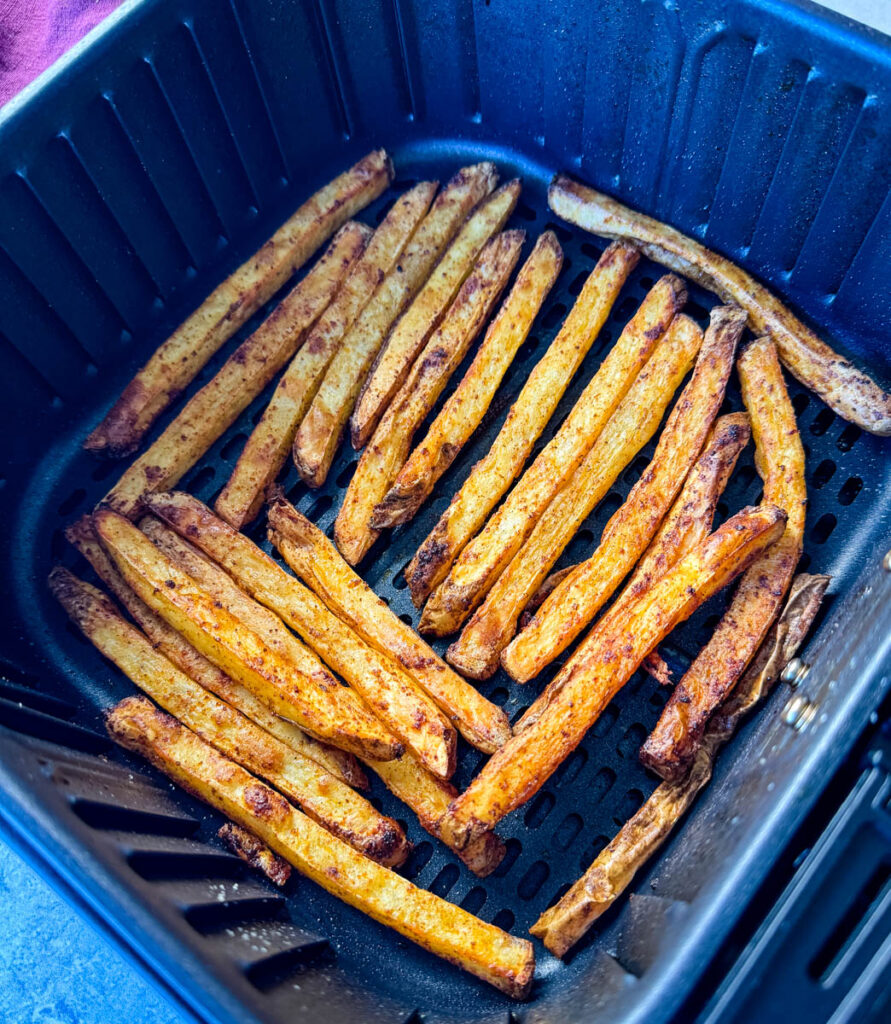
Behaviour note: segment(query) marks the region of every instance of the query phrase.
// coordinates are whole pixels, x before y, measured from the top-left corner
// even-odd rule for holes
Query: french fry
[[[516,353],[527,337],[533,322],[559,273],[563,259],[562,250],[553,232],[547,231],[540,236],[532,252],[520,271],[510,293],[487,330],[485,338],[467,372],[434,421],[422,442],[416,446],[381,503],[374,510],[374,524],[377,528],[392,527],[410,520],[429,496],[435,484],[449,467],[481,421]]]
[[[589,276],[572,310],[543,357],[531,372],[488,453],[474,468],[406,569],[405,575],[414,604],[418,608],[446,576],[455,560],[468,542],[477,532],[526,462],[535,442],[547,424],[573,376],[596,338],[629,274],[639,260],[639,254],[629,246],[615,244],[608,247]],[[646,358],[635,365],[628,379],[629,386]]]
[[[402,385],[417,356],[449,307],[487,241],[501,230],[517,203],[521,189],[520,180],[514,180],[505,184],[480,204],[468,219],[431,274],[429,278],[395,326],[378,354],[376,361],[364,383],[351,418],[351,439],[354,448],[360,449],[369,442],[381,417]]]
[[[543,914],[530,929],[554,955],[562,957],[583,937],[593,924],[626,890],[636,874],[663,844],[702,788],[709,782],[716,752],[734,733],[740,720],[768,695],[786,663],[792,658],[806,635],[821,602],[830,577],[799,575],[793,583],[785,609],[743,677],[710,723],[688,774],[676,782],[663,782],[597,857],[588,870],[557,903]]]
[[[715,307],[692,377],[668,419],[650,463],[624,502],[605,526],[597,549],[550,595],[531,622],[502,652],[501,661],[508,674],[520,682],[528,682],[558,656],[594,618],[646,549],[698,457],[723,400],[733,365],[737,344],[745,326],[746,314],[737,307]]]
[[[106,497],[105,502],[119,512],[132,518],[138,514],[144,494],[174,486],[262,391],[291,357],[304,339],[307,331],[327,307],[344,277],[361,254],[371,233],[364,225],[350,222],[339,231],[320,260],[253,334],[237,348],[212,379],[196,393],[162,433],[143,454],[132,463]]]
[[[124,578],[139,597],[187,639],[202,654],[278,713],[315,736],[351,752],[386,760],[401,754],[402,747],[349,688],[341,687],[309,650],[301,651],[301,667],[270,648],[253,631],[224,608],[156,548],[149,539],[123,517],[108,509],[99,509],[92,518],[101,543]]]
[[[103,592],[82,581],[60,566],[50,576],[50,588],[75,624],[95,646],[158,704],[227,756],[268,780],[287,796],[298,802],[308,815],[368,857],[393,867],[404,862],[411,847],[397,823],[379,813],[369,802],[311,760],[300,756],[180,671],[158,651],[140,631],[126,622]]]
[[[171,717],[153,707],[146,699],[133,697],[121,702],[105,717],[109,734],[117,743],[140,754],[176,782],[255,835],[300,872],[332,894],[433,953],[487,981],[515,999],[527,995],[534,972],[534,956],[530,942],[515,938],[427,891],[416,888],[410,881],[361,855],[292,807],[284,798],[213,749]]]
[[[348,487],[335,522],[335,540],[346,560],[354,565],[361,561],[379,534],[375,526],[375,506],[383,499],[408,457],[414,435],[431,410],[493,309],[517,262],[525,235],[520,231],[506,231],[490,240],[481,251],[476,263],[439,326],[430,337],[401,388],[380,420],[371,440],[363,454]]]
[[[291,877],[291,866],[285,861],[274,853],[254,835],[240,826],[228,822],[218,830],[217,835],[232,852],[247,864],[263,873],[274,884],[282,888]]]
[[[454,801],[439,827],[459,847],[479,832],[491,830],[504,816],[530,799],[581,741],[589,728],[646,657],[670,631],[743,570],[783,533],[786,515],[773,505],[744,509],[708,537],[627,608],[610,609],[595,625],[577,651],[529,709],[538,719],[530,728],[522,729],[490,759],[463,794]]]
[[[292,723],[278,716],[248,690],[210,662],[140,599],[120,574],[100,544],[89,516],[84,516],[65,530],[66,538],[90,564],[98,576],[158,650],[179,669],[202,686],[232,706],[294,751],[297,756],[310,758],[339,780],[355,788],[368,789],[368,781],[354,755],[322,743],[305,733]]]
[[[267,487],[277,478],[287,459],[296,431],[341,340],[369,301],[386,274],[391,271],[412,234],[427,211],[437,187],[436,182],[422,182],[397,200],[370,240],[363,254],[358,258],[339,291],[314,326],[283,374],[262,417],[249,438],[228,481],[216,502],[215,509],[222,518],[237,528],[254,519],[262,507]]]
[[[371,153],[309,198],[260,249],[217,288],[158,349],[127,386],[105,418],[86,439],[85,449],[120,458],[134,452],[155,418],[186,388],[210,358],[263,304],[267,302],[337,229],[385,190],[393,177],[392,163],[383,149]]]
[[[828,346],[765,287],[740,267],[669,226],[628,208],[607,196],[580,184],[563,175],[558,175],[549,188],[549,202],[552,210],[565,220],[599,236],[633,242],[647,256],[696,281],[728,302],[737,304],[746,311],[752,332],[771,335],[785,365],[796,378],[813,391],[839,415],[868,431],[883,436],[891,435],[891,396],[866,374],[858,369]]]
[[[294,461],[304,480],[312,486],[320,486],[325,481],[348,419],[370,368],[393,325],[427,279],[436,262],[474,206],[495,188],[498,176],[494,164],[484,162],[460,170],[440,193],[430,211],[408,243],[396,267],[389,273],[344,339],[331,363],[295,438],[293,451]]]
[[[585,458],[539,519],[529,538],[491,589],[486,598],[446,653],[450,663],[470,678],[487,678],[498,668],[500,654],[514,634],[520,613],[576,531],[627,465],[654,434],[672,396],[693,363],[702,341],[702,332],[692,321],[680,314],[675,320]]]
[[[273,541],[290,566],[332,610],[372,646],[396,660],[448,717],[466,740],[478,749],[491,754],[510,737],[510,727],[504,711],[486,699],[470,684],[450,669],[410,627],[401,621],[352,569],[325,535],[280,496],[276,496],[270,506],[269,515]]]
[[[344,678],[406,747],[415,752],[421,762],[440,778],[448,778],[454,773],[456,753],[456,734],[451,725],[435,705],[398,666],[362,641],[295,580],[292,591],[303,591],[307,599],[298,605],[294,601],[289,607],[288,621],[325,662]],[[286,628],[278,616],[241,590],[227,573],[159,520],[148,519],[139,525],[164,554],[188,574],[217,601],[255,632],[265,644],[296,663],[299,653],[291,649],[299,643]]]
[[[454,632],[480,603],[533,531],[537,521],[589,452],[688,296],[683,281],[668,275],[653,287],[601,366],[589,382],[557,434],[534,461],[479,535],[466,546],[448,575],[427,603],[420,624],[420,631],[440,636]],[[574,309],[561,332],[571,337],[576,333]],[[585,311],[587,285],[575,307]],[[588,284],[595,281],[596,269]]]
[[[764,337],[748,344],[737,360],[744,401],[750,416],[756,447],[756,465],[764,481],[763,501],[782,507],[788,518],[783,537],[753,565],[743,577],[726,612],[709,641],[676,686],[656,726],[641,750],[641,762],[667,780],[680,778],[691,763],[709,717],[731,690],[758,648],[780,610],[802,552],[807,499],[804,452],[774,344]]]

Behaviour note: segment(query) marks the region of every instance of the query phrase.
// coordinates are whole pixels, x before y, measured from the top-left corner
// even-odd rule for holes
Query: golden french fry
[[[506,231],[490,240],[481,251],[476,263],[439,326],[433,333],[411,369],[405,382],[380,420],[371,441],[362,456],[348,487],[335,522],[335,540],[345,559],[355,565],[364,557],[378,535],[375,522],[375,507],[385,496],[408,457],[414,435],[431,410],[493,309],[517,262],[525,235],[520,231]]]
[[[641,761],[664,778],[674,780],[682,776],[691,763],[709,717],[734,686],[763,639],[780,610],[802,552],[807,499],[804,452],[774,344],[764,337],[748,344],[737,360],[744,401],[750,417],[756,446],[756,465],[764,480],[763,501],[779,506],[788,515],[784,536],[747,571],[713,635],[674,690],[658,722],[641,751]]]
[[[675,320],[579,467],[543,513],[523,547],[489,591],[487,597],[447,652],[449,662],[470,678],[486,678],[497,669],[501,652],[514,634],[520,613],[576,531],[627,465],[654,434],[673,395],[693,363],[702,341],[702,331],[690,320],[681,314]]]
[[[283,793],[300,804],[308,815],[365,855],[388,865],[399,865],[405,860],[411,847],[397,823],[381,815],[369,802],[309,759],[301,757],[177,669],[137,629],[126,622],[103,593],[59,566],[50,574],[50,588],[83,634],[142,690],[211,745],[276,786]]]
[[[552,210],[565,220],[600,236],[633,242],[649,257],[693,279],[728,302],[734,303],[746,310],[752,331],[772,337],[786,366],[795,377],[815,392],[838,414],[870,432],[884,436],[891,435],[891,396],[866,374],[855,367],[826,344],[755,278],[728,260],[671,227],[626,207],[609,197],[559,174],[549,188],[549,202]]]
[[[488,924],[365,857],[297,811],[284,798],[214,750],[194,734],[142,698],[129,698],[108,712],[106,723],[110,736],[121,745],[144,756],[169,777],[254,834],[299,871],[332,894],[437,955],[473,973],[513,997],[522,998],[528,993],[535,969],[532,945]]]
[[[262,417],[249,438],[228,481],[215,504],[215,511],[237,529],[254,519],[261,509],[268,486],[274,482],[284,466],[298,427],[330,362],[347,331],[369,301],[386,274],[391,271],[412,234],[427,211],[437,187],[436,182],[422,182],[397,200],[372,237],[329,306],[320,317],[281,377]]]
[[[521,269],[510,293],[487,330],[486,336],[467,372],[434,421],[423,440],[416,446],[381,503],[374,510],[374,525],[378,528],[395,526],[410,520],[429,496],[436,483],[452,463],[481,421],[516,353],[525,340],[536,316],[559,273],[563,260],[562,250],[553,232],[547,231],[540,236],[532,252]]]
[[[320,486],[325,481],[348,419],[370,368],[394,323],[422,286],[442,253],[474,206],[495,188],[498,176],[494,164],[484,162],[460,170],[445,187],[407,245],[396,267],[389,273],[344,339],[333,359],[294,440],[293,461],[309,486]]]
[[[715,307],[692,377],[665,424],[652,459],[623,504],[605,525],[597,550],[551,593],[528,627],[503,650],[500,662],[509,674],[518,681],[528,682],[558,656],[594,618],[646,549],[698,457],[723,400],[733,365],[737,344],[745,325],[746,314],[737,307]]]
[[[275,854],[261,841],[246,829],[227,821],[217,832],[218,837],[243,861],[262,873],[277,886],[283,887],[291,877],[291,866]]]
[[[386,152],[378,149],[310,197],[260,249],[211,293],[208,297],[158,349],[128,385],[100,425],[89,436],[83,446],[89,450],[118,457],[133,453],[156,417],[186,388],[210,358],[263,304],[267,302],[337,229],[385,190],[392,178],[394,168]]]
[[[650,652],[676,626],[749,565],[770,544],[782,534],[786,515],[774,506],[743,509],[687,555],[629,607],[609,610],[595,625],[581,646],[529,709],[537,719],[531,727],[518,731],[488,762],[466,790],[451,806],[439,827],[459,847],[479,832],[491,830],[504,816],[530,799],[579,743],[593,723]]]
[[[404,381],[417,356],[449,307],[486,242],[502,228],[516,205],[521,189],[520,180],[514,180],[502,186],[476,208],[444,254],[427,281],[391,331],[364,383],[351,418],[351,439],[354,448],[359,449],[368,443],[380,419]]]
[[[665,276],[652,289],[550,443],[542,451],[480,533],[466,547],[443,582],[427,602],[420,624],[420,631],[440,636],[455,632],[480,603],[520,549],[551,502],[570,479],[596,441],[685,301],[687,293],[683,282],[673,276]],[[571,336],[574,311],[563,327]],[[584,302],[584,290],[576,306]]]

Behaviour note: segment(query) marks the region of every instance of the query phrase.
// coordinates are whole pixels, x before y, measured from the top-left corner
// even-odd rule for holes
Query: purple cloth
[[[8,101],[117,7],[122,0],[0,0],[0,104]]]

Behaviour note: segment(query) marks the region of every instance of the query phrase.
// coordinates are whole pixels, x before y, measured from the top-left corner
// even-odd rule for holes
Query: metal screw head
[[[803,661],[799,657],[795,657],[788,662],[781,675],[781,679],[794,688],[800,685],[810,670],[810,665]]]
[[[789,699],[782,713],[782,720],[797,732],[801,731],[812,721],[816,714],[818,705],[800,694],[796,694]]]

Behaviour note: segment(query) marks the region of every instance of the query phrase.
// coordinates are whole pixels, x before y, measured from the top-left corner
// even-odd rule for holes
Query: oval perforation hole
[[[407,878],[412,879],[416,878],[421,872],[430,860],[434,851],[431,843],[424,841],[415,846],[412,850],[403,869],[403,873]]]
[[[569,293],[574,296],[578,296],[581,292],[588,275],[588,271],[581,271],[571,282],[568,288]]]
[[[104,481],[114,473],[120,470],[120,464],[113,460],[102,460],[93,470],[91,474],[91,480],[98,482]]]
[[[529,223],[535,222],[538,218],[536,211],[523,202],[519,202],[515,209],[516,215],[521,219]]]
[[[796,415],[800,417],[807,408],[810,402],[809,395],[805,392],[800,392],[792,396],[791,402]]]
[[[823,544],[828,540],[834,529],[837,524],[837,517],[831,513],[826,513],[817,520],[811,531],[811,537],[814,542],[818,544]]]
[[[555,806],[556,801],[554,796],[548,792],[543,792],[538,794],[527,810],[523,821],[528,829],[536,829],[543,823]]]
[[[306,514],[307,518],[312,522],[317,524],[320,518],[333,506],[334,500],[332,496],[326,494],[320,496],[310,507]]]
[[[598,835],[593,838],[591,842],[587,845],[579,861],[579,871],[586,871],[595,859],[609,842],[609,838],[603,835]]]
[[[429,890],[436,895],[445,898],[453,887],[458,878],[460,873],[458,868],[453,864],[447,864],[439,872],[429,887]]]
[[[610,492],[601,502],[597,509],[598,518],[602,518],[609,519],[621,507],[624,502],[623,496],[615,492]]]
[[[588,754],[583,748],[579,747],[562,763],[556,774],[556,781],[560,784],[568,785],[572,783],[579,774],[587,762],[588,758]]]
[[[492,874],[492,877],[502,878],[508,874],[520,855],[522,847],[519,841],[513,838],[509,838],[505,843],[505,854],[501,862]]]
[[[347,486],[351,480],[356,468],[358,464],[358,459],[356,459],[343,468],[338,475],[335,482],[338,487],[343,488]]]
[[[635,723],[630,726],[625,732],[617,745],[617,751],[622,758],[631,758],[636,756],[647,735],[647,731],[642,725]]]
[[[613,318],[624,322],[630,320],[638,308],[638,300],[631,296],[625,296],[613,312]]]
[[[545,230],[550,230],[556,235],[559,241],[565,245],[571,241],[573,237],[571,231],[562,225],[552,221],[548,221],[545,225]]]
[[[505,931],[509,931],[513,925],[515,920],[514,914],[508,909],[504,908],[497,913],[492,920],[492,924],[500,928]]]
[[[485,890],[478,886],[471,888],[460,902],[460,906],[471,914],[478,915],[485,903],[487,898],[487,894]]]
[[[598,771],[594,777],[588,790],[587,799],[589,805],[593,806],[600,802],[607,794],[615,783],[617,777],[615,772],[611,769],[605,766]]]
[[[611,729],[618,717],[619,713],[617,708],[610,704],[601,714],[591,729],[591,733],[595,738],[599,738],[603,736]]]
[[[623,825],[633,816],[643,803],[644,799],[644,795],[639,789],[631,789],[625,793],[612,820],[618,825]]]
[[[497,687],[491,694],[489,698],[491,702],[502,708],[509,698],[509,691],[503,687]]]
[[[554,833],[552,842],[556,849],[564,852],[573,843],[581,831],[583,824],[582,818],[577,813],[570,813],[562,821]]]
[[[241,453],[248,438],[247,432],[238,432],[224,444],[220,452],[220,456],[222,460],[228,462]]]
[[[539,891],[550,875],[550,867],[543,861],[535,861],[527,870],[518,884],[517,889],[518,896],[525,901],[531,900]]]
[[[825,459],[817,466],[812,479],[812,484],[815,489],[819,489],[829,482],[835,473],[837,468],[835,463],[831,460]]]
[[[86,496],[86,490],[82,488],[77,488],[66,498],[60,503],[57,510],[59,515],[63,516],[67,516],[73,513],[82,503]]]
[[[852,477],[847,480],[838,493],[838,500],[841,505],[846,506],[850,505],[857,497],[863,488],[863,480],[858,477]]]
[[[563,319],[567,311],[567,307],[563,303],[557,302],[550,306],[541,323],[545,329],[550,329],[556,327]]]
[[[216,471],[214,466],[210,465],[205,465],[186,483],[185,488],[188,492],[200,497],[212,483],[216,476]]]
[[[696,320],[702,323],[708,323],[710,316],[709,311],[695,300],[688,300],[684,307],[684,312]]]
[[[849,452],[862,434],[862,430],[853,424],[848,424],[843,430],[836,443],[838,450],[842,452]]]
[[[413,624],[413,616],[409,613],[401,613],[398,617],[402,622],[411,627]]]
[[[581,251],[584,255],[593,260],[598,260],[604,251],[592,242],[584,242],[581,246]]]
[[[819,412],[810,425],[810,431],[813,436],[823,436],[835,420],[835,414],[830,410],[824,408]]]

